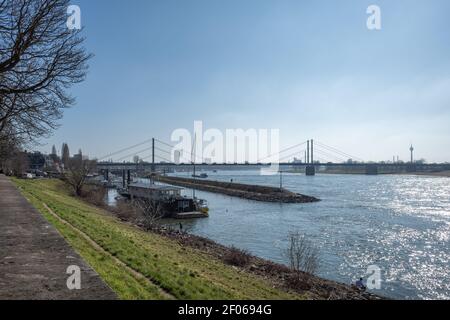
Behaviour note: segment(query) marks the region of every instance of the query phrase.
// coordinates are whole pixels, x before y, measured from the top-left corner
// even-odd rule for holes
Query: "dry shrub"
[[[242,250],[232,246],[225,254],[223,259],[226,263],[231,265],[240,267],[244,267],[249,264],[251,256],[250,255],[246,250]]]
[[[81,195],[84,200],[96,206],[103,207],[105,206],[105,199],[107,191],[104,187],[96,185],[85,185],[84,187]]]
[[[279,275],[291,273],[291,271],[287,266],[275,263],[269,262],[268,262],[264,264],[264,268],[265,272],[271,275],[275,276],[279,276]]]
[[[161,203],[157,201],[150,199],[139,199],[133,199],[132,204],[141,220],[143,228],[148,231],[155,229],[159,226],[158,222],[164,217],[163,207]]]
[[[311,289],[311,286],[310,281],[312,277],[308,274],[300,273],[292,273],[287,276],[285,280],[288,287],[295,290],[306,291]]]
[[[288,259],[289,259],[290,267],[293,273],[289,276],[288,285],[293,288],[305,289],[304,288],[318,271],[320,263],[319,250],[312,242],[303,235],[296,231],[294,232],[290,232],[288,236],[289,245],[285,253]]]
[[[290,232],[288,236],[289,245],[286,251],[286,254],[289,260],[290,266],[293,271],[298,272],[302,272],[314,275],[317,271],[319,267],[320,261],[319,256],[319,252],[318,248],[314,246],[314,244],[303,235],[298,232]]]
[[[129,203],[122,200],[121,200],[116,203],[116,207],[113,210],[117,217],[123,221],[129,222],[134,221],[135,221],[137,217],[137,213],[135,208]]]

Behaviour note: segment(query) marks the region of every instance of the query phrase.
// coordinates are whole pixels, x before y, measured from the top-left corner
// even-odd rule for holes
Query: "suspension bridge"
[[[98,159],[97,169],[103,173],[116,172],[128,173],[138,171],[143,173],[153,172],[190,171],[194,165],[199,170],[257,169],[277,163],[280,171],[289,172],[303,172],[308,176],[314,176],[317,172],[328,173],[343,173],[375,175],[381,173],[396,173],[437,171],[450,170],[450,164],[427,164],[414,162],[412,148],[410,161],[406,162],[397,161],[387,162],[371,162],[316,140],[311,139],[288,147],[252,162],[248,161],[238,162],[234,161],[214,162],[196,153],[195,147],[190,150],[177,150],[175,145],[156,138],[151,138],[141,142],[110,153]]]

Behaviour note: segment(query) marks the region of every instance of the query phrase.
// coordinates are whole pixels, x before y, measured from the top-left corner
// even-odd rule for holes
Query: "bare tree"
[[[13,129],[8,126],[7,131],[5,130],[4,132],[0,132],[0,161],[4,161],[5,160],[21,145],[22,141],[17,138],[14,134],[8,132],[13,131]],[[7,138],[10,137],[12,138]]]
[[[0,132],[0,168],[4,173],[11,174],[19,172],[19,174],[24,173],[20,171],[26,167],[26,163],[22,156],[22,151],[21,146],[23,142],[21,138],[9,132],[15,132],[9,125],[4,132]],[[22,167],[22,169],[18,170],[19,167]],[[22,163],[24,165],[18,165]]]
[[[12,159],[10,160],[13,173],[16,177],[21,177],[29,168],[30,163],[29,158],[27,153],[22,151],[17,151]]]
[[[286,256],[288,257],[291,269],[296,273],[299,278],[301,277],[303,272],[306,275],[314,275],[317,271],[319,267],[319,250],[303,235],[297,231],[293,232],[290,232],[288,236],[288,247],[286,250]]]
[[[19,149],[10,150],[9,154],[6,159],[3,159],[2,164],[2,170],[7,174],[11,174],[21,178],[23,174],[26,173],[29,168],[29,162],[28,153],[24,152]]]
[[[63,178],[66,183],[70,185],[77,196],[82,196],[83,190],[88,174],[92,172],[95,168],[96,162],[91,160],[84,160],[77,158],[73,158],[68,161],[68,165],[63,175]]]
[[[139,214],[142,218],[143,225],[146,230],[150,230],[154,228],[157,224],[164,216],[163,208],[160,202],[153,199],[137,198],[133,200],[133,205],[137,210]]]
[[[80,35],[80,30],[70,30],[66,27],[68,0],[0,0],[0,131],[5,139],[9,139],[11,134],[24,137],[29,141],[49,133],[57,127],[57,122],[62,116],[63,109],[72,106],[75,100],[66,92],[71,86],[84,80],[88,68],[87,62],[91,55],[87,54],[82,46],[84,40]],[[15,132],[7,131],[7,127],[13,127]]]

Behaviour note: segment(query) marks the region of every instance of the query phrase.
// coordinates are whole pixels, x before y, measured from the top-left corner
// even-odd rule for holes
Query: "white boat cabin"
[[[174,198],[181,198],[181,192],[183,188],[172,186],[161,185],[140,183],[133,183],[128,186],[128,189],[131,199],[138,198],[143,198],[159,200]]]

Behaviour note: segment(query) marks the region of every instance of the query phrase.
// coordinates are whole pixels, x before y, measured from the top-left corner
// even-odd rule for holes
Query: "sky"
[[[369,0],[313,0],[309,1],[263,0],[80,0],[70,2],[80,7],[86,50],[94,54],[86,81],[69,89],[77,102],[74,107],[66,111],[60,127],[50,138],[42,141],[41,150],[49,152],[54,143],[58,148],[67,141],[73,153],[80,148],[91,157],[99,157],[153,137],[169,142],[172,132],[179,128],[193,129],[194,121],[201,120],[205,128],[280,129],[281,147],[287,147],[311,138],[366,160],[388,160],[397,155],[404,160],[409,159],[409,146],[414,144],[416,158],[423,158],[430,162],[450,162],[450,2],[446,0]],[[370,4],[381,8],[381,30],[369,30],[365,24],[369,16],[366,11]]]

